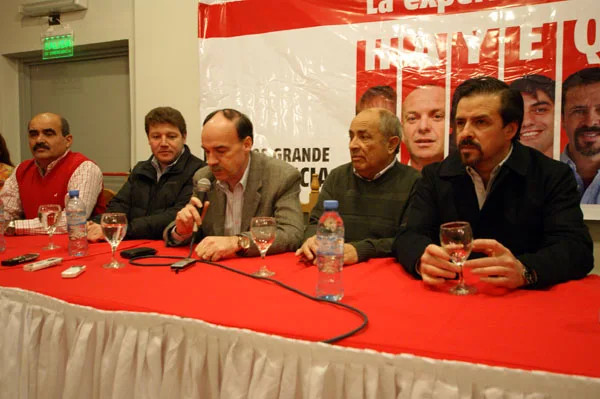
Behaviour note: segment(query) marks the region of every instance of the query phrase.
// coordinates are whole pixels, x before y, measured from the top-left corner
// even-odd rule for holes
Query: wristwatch
[[[239,249],[236,252],[237,255],[241,255],[245,254],[248,250],[250,246],[250,239],[247,235],[239,234],[237,235],[238,239],[237,244]]]
[[[522,275],[526,283],[526,286],[534,285],[537,281],[537,276],[534,270],[531,268],[523,264],[523,271]]]

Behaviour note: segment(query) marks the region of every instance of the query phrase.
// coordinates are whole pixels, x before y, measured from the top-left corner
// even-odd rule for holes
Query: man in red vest
[[[43,113],[35,116],[28,124],[28,134],[29,146],[34,158],[20,163],[6,182],[0,194],[5,208],[5,219],[14,221],[7,230],[7,234],[13,233],[12,226],[14,224],[14,234],[24,235],[31,234],[46,234],[45,230],[38,219],[38,207],[43,204],[57,204],[64,208],[67,190],[79,190],[79,196],[86,205],[87,217],[104,211],[105,207],[102,195],[103,177],[99,167],[82,154],[70,151],[73,140],[67,120],[59,115],[51,113]],[[56,232],[65,232],[66,221],[63,214]]]

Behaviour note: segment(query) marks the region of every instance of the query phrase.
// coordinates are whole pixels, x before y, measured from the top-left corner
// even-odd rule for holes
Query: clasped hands
[[[316,264],[316,257],[318,246],[316,239],[316,235],[313,235],[305,241],[301,247],[296,251],[295,255],[299,257],[301,261],[307,264]],[[344,243],[344,265],[350,265],[358,262],[358,255],[355,247],[349,244]]]
[[[480,276],[480,280],[503,288],[515,289],[526,284],[523,274],[524,266],[512,253],[512,252],[497,241],[492,239],[475,239],[473,243],[472,252],[485,253],[487,257],[469,260],[464,263],[463,267],[470,269],[472,274]],[[430,244],[426,248],[420,259],[419,273],[426,284],[437,285],[445,283],[447,279],[454,279],[461,268],[452,263],[448,254],[441,246]]]
[[[215,262],[227,258],[233,257],[238,249],[238,236],[207,236],[201,240],[196,247],[195,251],[199,258]],[[209,200],[203,203],[196,197],[191,197],[190,202],[177,213],[175,221],[175,229],[178,235],[185,237],[191,235],[194,231],[194,225],[200,227],[210,204]],[[202,208],[202,214],[198,211]]]

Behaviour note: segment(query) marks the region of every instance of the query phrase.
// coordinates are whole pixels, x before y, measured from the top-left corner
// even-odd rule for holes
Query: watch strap
[[[534,270],[531,268],[523,264],[523,272],[522,274],[526,283],[526,286],[530,286],[535,284],[537,281],[537,276]]]

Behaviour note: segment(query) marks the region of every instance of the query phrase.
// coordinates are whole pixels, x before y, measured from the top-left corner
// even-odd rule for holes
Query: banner
[[[521,91],[526,106],[520,141],[572,166],[582,193],[582,204],[600,204],[600,114],[600,9],[596,0],[529,1],[481,0],[291,0],[275,3],[263,0],[199,3],[200,111],[202,118],[217,108],[230,107],[246,113],[255,125],[254,150],[271,153],[297,167],[302,175],[302,201],[308,197],[311,174],[316,173],[322,183],[331,169],[350,161],[348,128],[357,111],[373,104],[387,107],[397,113],[403,126],[403,142],[398,160],[419,169],[430,161],[443,159],[453,148],[450,123],[451,100],[454,89],[465,79],[482,75],[497,77]],[[587,218],[595,218],[595,206],[585,210]]]

